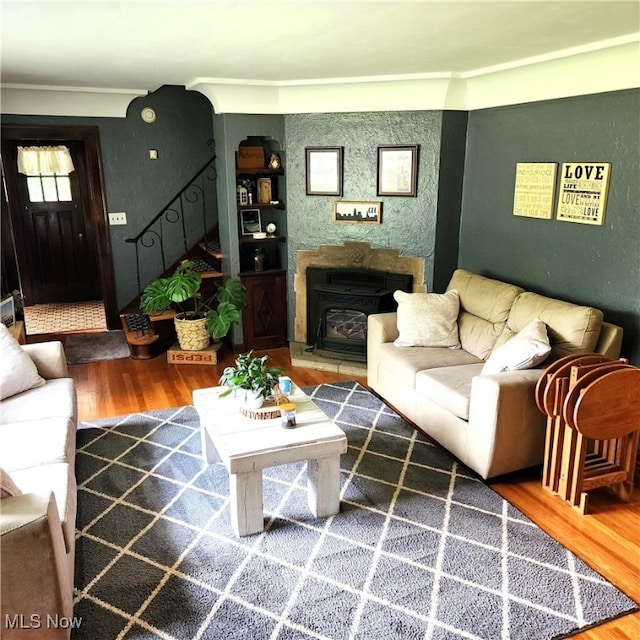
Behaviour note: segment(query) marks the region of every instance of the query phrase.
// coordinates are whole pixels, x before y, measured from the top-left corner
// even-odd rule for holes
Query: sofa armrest
[[[376,385],[380,358],[379,347],[383,344],[393,342],[399,335],[397,327],[397,313],[390,313],[372,314],[368,316],[367,323],[367,374],[368,384],[373,387]]]
[[[388,342],[393,342],[399,335],[397,327],[397,313],[394,312],[390,313],[372,314],[368,316],[368,329],[367,336],[368,346],[380,344]]]
[[[468,454],[477,459],[483,478],[488,478],[539,464],[543,461],[546,417],[539,411],[535,402],[535,386],[544,369],[529,369],[474,377],[472,382],[469,411],[469,425]]]
[[[45,342],[21,345],[23,350],[29,355],[36,365],[39,374],[45,379],[63,378],[68,377],[68,369],[66,359],[62,342],[58,341]]]
[[[602,325],[595,351],[608,357],[615,359],[620,358],[623,334],[623,328],[608,322],[602,322]]]
[[[72,618],[73,610],[73,577],[69,575],[69,560],[66,553],[62,530],[54,495],[24,494],[1,499],[0,504],[0,581],[3,586],[1,608],[0,635],[7,640],[14,639],[69,638],[69,629],[46,628],[47,616]],[[21,616],[28,621],[33,620],[43,622],[40,628],[25,629],[12,625],[17,616]]]

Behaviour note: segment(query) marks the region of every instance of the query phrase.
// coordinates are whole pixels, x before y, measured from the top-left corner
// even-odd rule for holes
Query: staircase
[[[161,272],[148,279],[149,282],[163,275],[172,273],[180,262],[185,259],[192,260],[203,278],[202,293],[206,296],[214,290],[223,277],[222,264],[222,255],[217,224],[212,226],[212,220],[215,216],[215,200],[210,204],[212,197],[207,197],[209,183],[215,183],[214,155],[196,174],[136,236],[124,240],[135,245],[136,268],[138,295],[120,315],[121,324],[133,359],[150,359],[166,351],[176,340],[174,324],[175,311],[169,310],[148,316],[139,312],[139,299],[144,287],[141,282],[141,267],[143,260],[152,259],[161,262]],[[193,223],[196,218],[201,218],[200,237],[194,243],[191,238],[194,234]],[[169,258],[166,246],[182,246],[183,254]]]

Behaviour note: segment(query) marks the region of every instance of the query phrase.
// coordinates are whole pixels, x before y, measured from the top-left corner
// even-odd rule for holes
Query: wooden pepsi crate
[[[182,350],[176,342],[167,352],[167,361],[169,364],[214,365],[218,364],[218,354],[222,346],[222,342],[217,342],[202,350]]]

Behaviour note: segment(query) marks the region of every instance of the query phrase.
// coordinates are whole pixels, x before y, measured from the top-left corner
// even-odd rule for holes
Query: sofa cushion
[[[446,290],[457,290],[460,297],[460,311],[458,322],[460,342],[463,349],[482,359],[486,359],[494,347],[498,338],[502,332],[515,299],[524,290],[519,287],[472,273],[463,269],[458,269],[454,273]]]
[[[495,348],[487,360],[482,370],[482,375],[533,368],[543,362],[551,351],[546,325],[537,318],[532,321],[519,332],[515,334],[500,346]]]
[[[418,372],[427,369],[477,363],[483,364],[481,360],[461,349],[412,347],[397,347],[392,343],[385,343],[380,345],[378,359],[380,363],[377,378],[383,383],[387,380],[392,380],[394,385],[400,385],[410,389],[414,389]]]
[[[21,495],[21,491],[15,483],[9,474],[4,468],[0,467],[0,498]]]
[[[3,444],[0,448],[0,466],[11,471],[42,465],[66,462],[73,464],[75,457],[75,440],[76,432],[75,423],[66,418],[49,418],[45,419],[4,424],[0,425],[0,440]]]
[[[398,302],[397,317],[397,324],[399,336],[394,343],[397,347],[438,347],[459,348],[459,344],[457,320],[459,311],[459,297],[457,291],[451,290],[445,294],[409,293],[397,290],[394,294],[394,298]]]
[[[518,296],[513,305],[507,321],[507,325],[496,346],[500,346],[515,333],[520,332],[533,319],[538,318],[545,323],[551,346],[550,360],[554,361],[569,354],[594,351],[599,336],[603,318],[603,313],[599,310],[591,307],[581,306],[547,297],[531,292],[523,292]]]
[[[20,393],[4,400],[0,404],[0,424],[42,419],[52,417],[68,418],[75,422],[77,421],[77,412],[76,389],[72,378],[60,378],[46,381],[43,386]]]
[[[2,356],[0,360],[0,399],[3,400],[27,390],[43,385],[45,381],[38,373],[36,366],[31,359],[23,350],[4,324],[0,323],[0,352]]]
[[[475,376],[480,375],[483,365],[482,363],[478,363],[429,369],[419,372],[416,377],[416,391],[419,396],[423,397],[440,406],[456,416],[464,420],[469,420],[469,403],[472,380]]]

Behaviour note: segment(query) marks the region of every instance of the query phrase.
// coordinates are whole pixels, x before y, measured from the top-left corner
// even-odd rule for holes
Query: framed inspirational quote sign
[[[562,167],[556,219],[564,221],[593,225],[600,225],[604,223],[609,183],[611,163],[581,162],[583,163],[564,163]]]
[[[552,219],[553,213],[557,167],[557,163],[516,163],[513,211],[512,215],[544,219]]]

